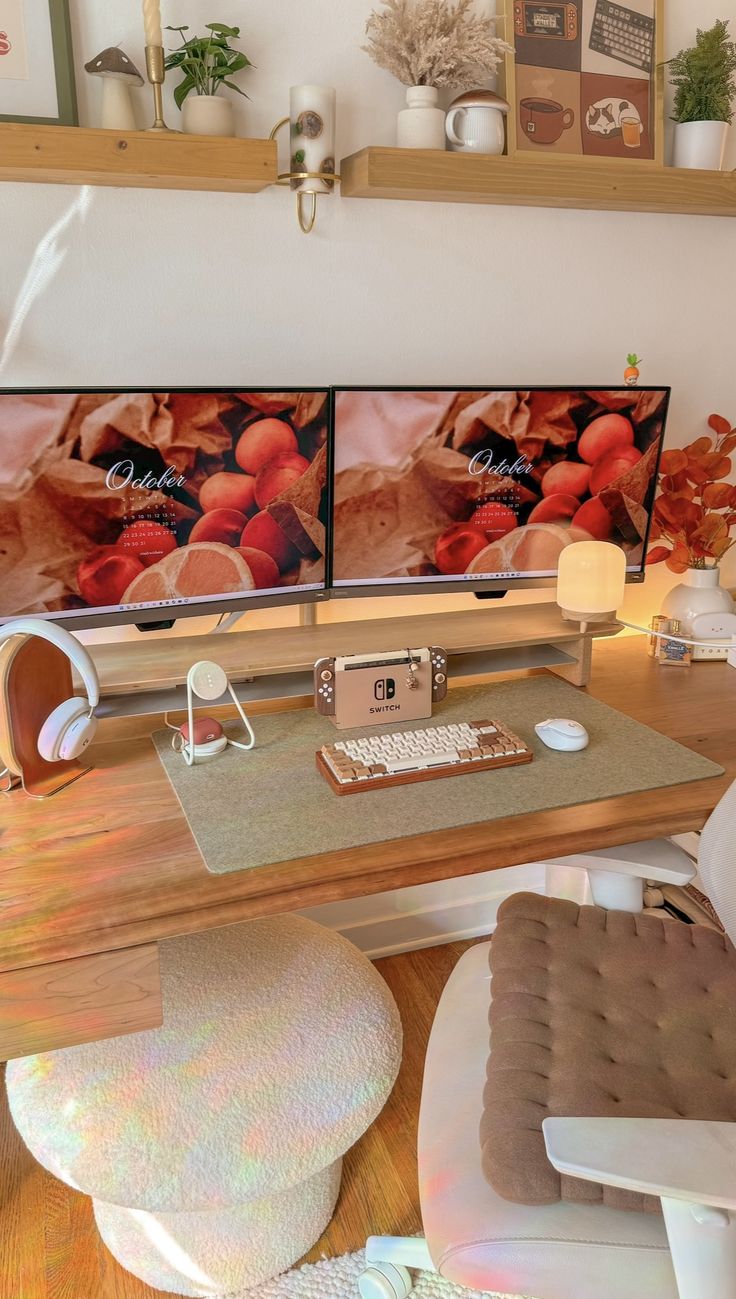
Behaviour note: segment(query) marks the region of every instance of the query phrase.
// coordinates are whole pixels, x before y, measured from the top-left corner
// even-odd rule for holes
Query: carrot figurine
[[[624,379],[627,386],[637,386],[640,376],[640,365],[644,362],[635,354],[629,354],[627,357],[627,367],[624,373]]]

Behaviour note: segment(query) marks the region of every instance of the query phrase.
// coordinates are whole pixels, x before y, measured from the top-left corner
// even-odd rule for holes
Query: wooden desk
[[[687,671],[660,667],[647,658],[641,637],[596,643],[591,694],[725,766],[726,777],[545,812],[388,842],[378,851],[372,846],[217,876],[207,872],[147,733],[151,720],[131,719],[117,723],[121,738],[94,747],[95,771],[48,803],[38,803],[19,796],[0,801],[0,1057],[134,1030],[161,1021],[155,943],[166,937],[400,887],[486,871],[597,847],[699,829],[736,772],[736,672],[726,664],[701,664]]]

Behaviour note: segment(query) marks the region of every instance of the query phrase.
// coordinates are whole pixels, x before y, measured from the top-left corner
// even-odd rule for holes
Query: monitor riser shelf
[[[256,706],[308,698],[312,693],[312,669],[316,659],[334,655],[367,653],[436,644],[448,650],[450,680],[543,667],[581,687],[590,680],[592,642],[595,637],[615,634],[620,629],[617,623],[601,624],[582,635],[578,624],[563,621],[557,606],[551,602],[519,606],[346,622],[322,622],[312,625],[134,642],[127,641],[89,647],[101,681],[100,717],[142,716],[180,708],[185,697],[184,687],[188,668],[200,658],[212,658],[226,670],[243,702]]]

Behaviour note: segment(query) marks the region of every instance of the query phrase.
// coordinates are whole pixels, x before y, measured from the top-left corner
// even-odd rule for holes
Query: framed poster
[[[63,125],[78,125],[68,0],[0,0],[0,121]]]
[[[505,38],[515,47],[515,56],[506,57],[504,90],[510,103],[508,153],[540,157],[549,156],[663,162],[664,134],[663,0],[634,0],[628,5],[615,0],[504,0]]]

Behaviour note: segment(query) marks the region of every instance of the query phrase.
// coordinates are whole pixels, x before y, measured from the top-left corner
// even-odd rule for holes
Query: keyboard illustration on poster
[[[653,18],[610,0],[597,0],[589,44],[591,50],[647,73],[652,73],[654,64],[655,23]]]

